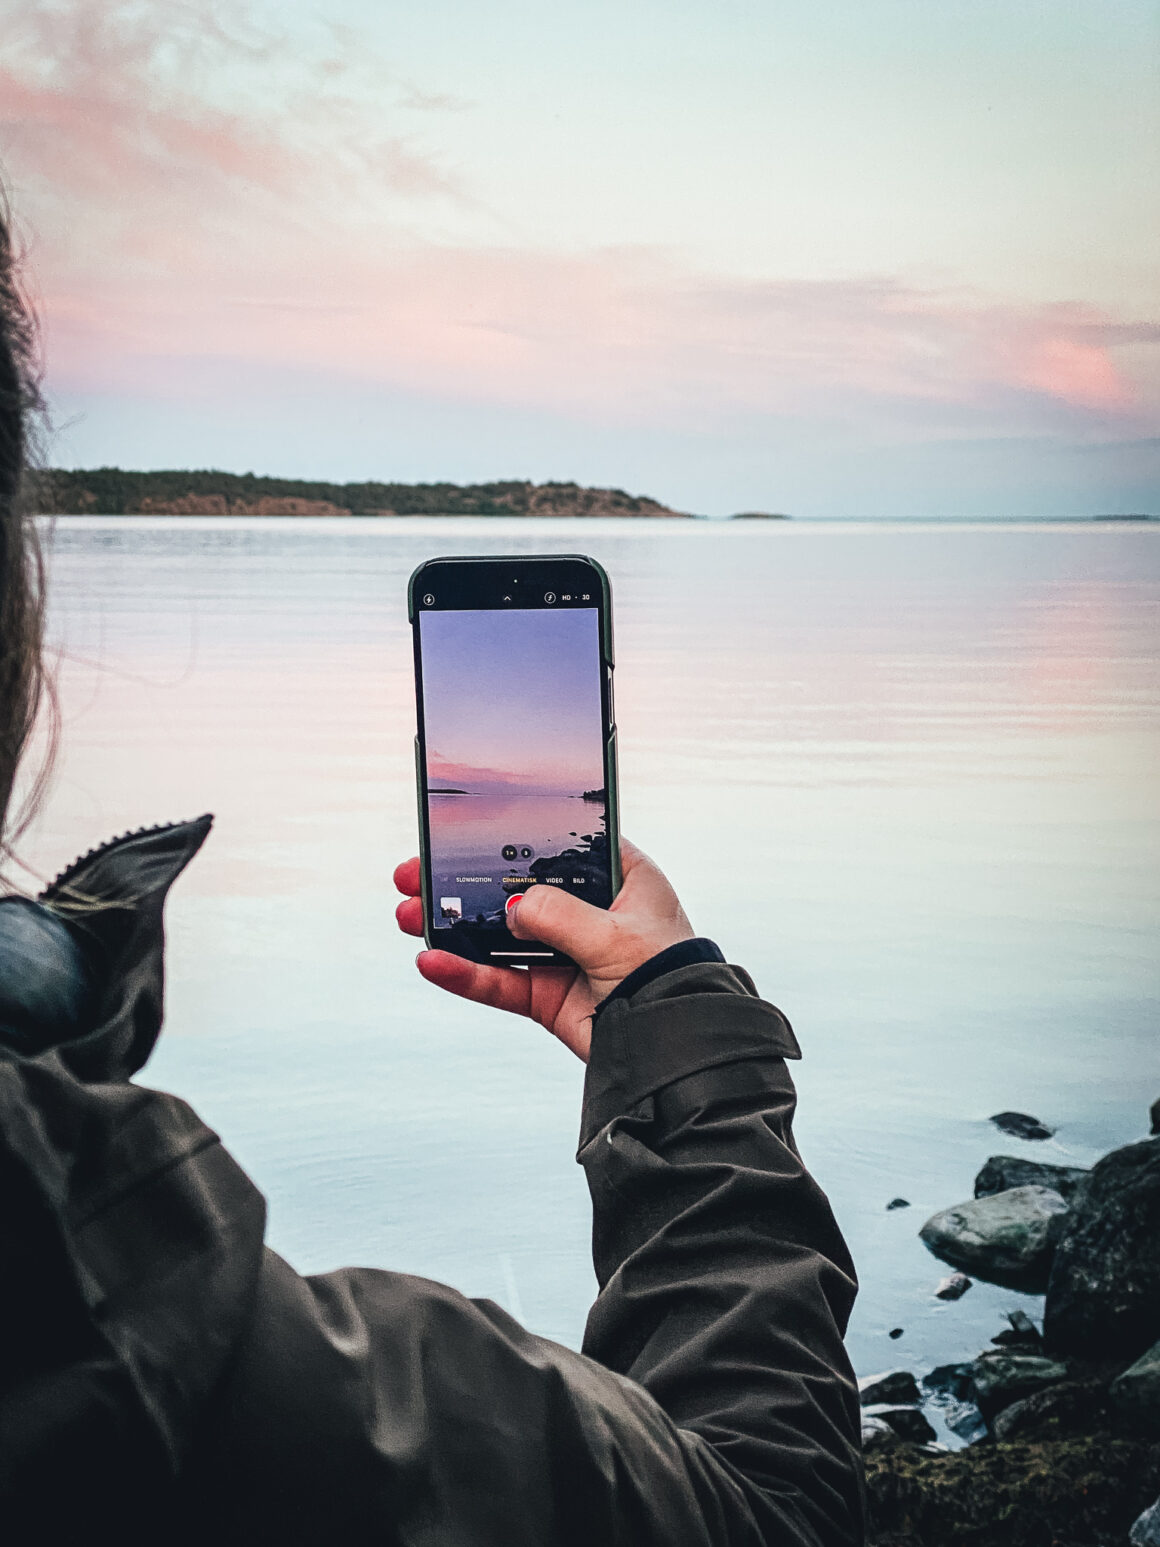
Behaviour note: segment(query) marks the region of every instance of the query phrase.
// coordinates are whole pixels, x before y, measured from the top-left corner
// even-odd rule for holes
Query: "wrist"
[[[665,973],[683,967],[705,962],[724,963],[725,957],[716,943],[706,937],[691,937],[668,945],[635,967],[609,989],[598,1001],[594,1013],[597,1017],[607,1005],[616,1000],[629,998]]]

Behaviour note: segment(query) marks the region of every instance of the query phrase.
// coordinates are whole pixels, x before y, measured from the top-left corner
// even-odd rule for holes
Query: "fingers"
[[[497,968],[476,964],[447,952],[430,950],[419,953],[416,963],[422,976],[436,986],[464,998],[513,1013],[527,1016],[531,1014],[531,981],[529,973],[510,968]]]
[[[418,857],[413,857],[399,864],[393,874],[394,883],[398,891],[409,897],[418,897],[421,892],[420,865]]]
[[[597,908],[554,886],[538,885],[530,888],[508,914],[509,929],[517,938],[535,940],[563,951],[581,966],[600,958],[608,949],[610,931],[616,928],[610,923],[607,911]]]
[[[508,928],[517,939],[538,941],[563,952],[583,970],[592,1002],[605,996],[629,972],[662,949],[695,933],[665,875],[647,855],[626,840],[621,843],[624,884],[609,910],[597,908],[561,888],[544,884],[531,885],[507,915]],[[566,975],[525,972],[476,964],[447,952],[427,951],[418,957],[419,970],[430,982],[461,997],[537,1019],[572,1046],[557,1024],[562,1014],[569,1025],[584,1017],[563,1013],[569,991]],[[395,910],[399,928],[405,935],[422,936],[424,926],[419,861],[413,858],[396,867],[395,884],[405,897]],[[539,992],[533,992],[529,982],[541,982]]]

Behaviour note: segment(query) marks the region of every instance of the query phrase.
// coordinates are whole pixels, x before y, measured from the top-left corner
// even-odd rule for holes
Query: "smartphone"
[[[584,555],[435,558],[418,567],[409,581],[408,606],[413,633],[418,731],[416,745],[424,932],[427,945],[485,964],[526,966],[568,962],[566,955],[511,935],[505,919],[512,900],[537,885],[557,886],[599,907],[609,907],[620,886],[611,600],[609,579],[600,565]]]

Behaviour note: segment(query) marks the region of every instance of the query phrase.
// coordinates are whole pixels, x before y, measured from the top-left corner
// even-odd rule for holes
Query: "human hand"
[[[609,909],[600,909],[554,886],[533,885],[508,912],[508,927],[517,938],[537,941],[568,954],[577,966],[533,966],[527,969],[481,965],[441,950],[424,950],[417,958],[418,969],[428,981],[459,996],[528,1017],[540,1023],[587,1063],[594,1008],[633,970],[667,947],[693,937],[694,932],[669,882],[655,864],[631,843],[621,840],[623,886]],[[405,897],[397,909],[397,921],[404,934],[423,935],[419,859],[413,858],[397,866],[393,880]]]

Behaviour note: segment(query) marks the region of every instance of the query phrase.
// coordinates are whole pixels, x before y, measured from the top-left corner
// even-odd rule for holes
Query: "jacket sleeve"
[[[804,1170],[789,1136],[792,1090],[783,1059],[797,1053],[788,1025],[735,968],[706,963],[669,973],[598,1014],[587,1080],[580,1155],[594,1196],[595,1256],[601,1287],[581,1354],[530,1334],[496,1305],[411,1276],[354,1268],[303,1280],[269,1251],[249,1327],[187,1483],[207,1539],[230,1544],[398,1541],[414,1547],[850,1547],[861,1540],[857,1405],[840,1335],[853,1295],[852,1268],[823,1196]]]
[[[784,1058],[800,1056],[790,1027],[739,968],[705,962],[668,973],[625,1001],[610,1002],[595,1020],[579,1152],[594,1203],[594,1260],[601,1292],[589,1318],[583,1352],[642,1385],[683,1433],[705,1444],[740,1484],[762,1542],[858,1543],[863,1531],[857,1394],[842,1340],[855,1292],[854,1269],[825,1197],[800,1160],[790,1129],[796,1094]]]

